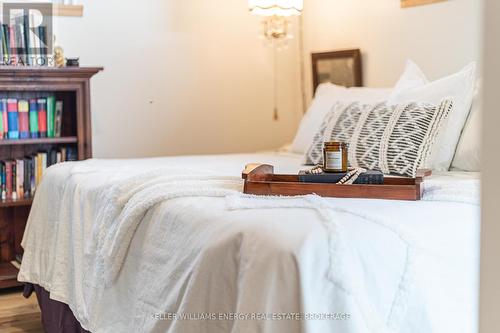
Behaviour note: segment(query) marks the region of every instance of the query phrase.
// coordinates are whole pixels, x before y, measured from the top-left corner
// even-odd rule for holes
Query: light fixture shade
[[[265,16],[287,16],[300,15],[303,8],[303,0],[249,0],[249,8],[251,13],[256,15]]]

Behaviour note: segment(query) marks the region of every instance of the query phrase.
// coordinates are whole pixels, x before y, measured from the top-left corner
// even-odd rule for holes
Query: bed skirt
[[[83,329],[73,314],[69,306],[61,302],[50,299],[49,294],[45,289],[37,285],[27,283],[24,287],[24,297],[28,298],[32,295],[33,291],[35,292],[42,315],[42,321],[43,327],[46,333],[91,333],[88,331]]]

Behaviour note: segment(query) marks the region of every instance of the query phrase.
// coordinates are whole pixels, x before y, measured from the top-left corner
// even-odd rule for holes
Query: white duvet
[[[465,332],[475,332],[479,218],[479,182],[477,173],[448,173],[431,177],[425,184],[424,200],[419,202],[349,199],[329,199],[312,196],[289,198],[247,196],[242,194],[241,170],[247,162],[260,162],[274,164],[279,172],[296,172],[300,167],[301,156],[283,153],[175,157],[137,160],[95,160],[57,165],[49,168],[37,192],[22,244],[25,251],[19,277],[21,281],[39,284],[51,293],[52,298],[68,304],[83,327],[93,332]]]

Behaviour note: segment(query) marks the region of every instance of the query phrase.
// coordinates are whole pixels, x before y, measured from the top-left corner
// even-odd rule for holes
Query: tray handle
[[[430,169],[418,169],[416,173],[416,178],[422,178],[428,177],[432,175],[432,170]]]
[[[269,179],[274,173],[274,168],[272,165],[255,163],[251,163],[246,165],[242,173],[242,179],[250,181],[264,181]]]
[[[422,194],[422,187],[420,186],[424,181],[425,178],[431,176],[432,174],[432,170],[430,169],[418,169],[416,173],[415,182],[415,183],[418,187],[418,191],[420,192],[419,198],[419,200]]]

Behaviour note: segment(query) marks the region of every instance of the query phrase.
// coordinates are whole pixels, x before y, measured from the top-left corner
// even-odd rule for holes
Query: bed
[[[40,298],[71,309],[70,317],[77,320],[74,332],[84,329],[94,332],[474,332],[476,327],[479,239],[479,174],[472,172],[436,172],[425,182],[423,200],[416,202],[323,198],[312,195],[301,197],[257,197],[241,194],[241,171],[247,162],[271,163],[281,173],[296,172],[302,168],[303,156],[285,151],[250,154],[193,156],[130,160],[94,160],[56,165],[48,169],[35,198],[22,245],[25,251],[18,279],[36,287]],[[64,309],[59,308],[59,319],[47,320],[47,326],[61,320]],[[51,318],[51,306],[45,306],[44,318]]]

